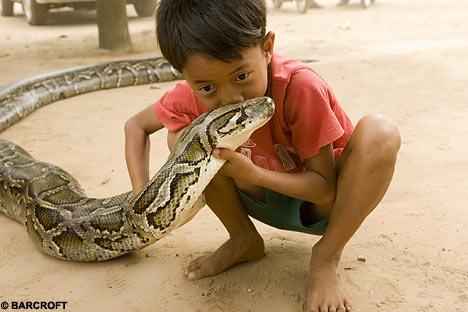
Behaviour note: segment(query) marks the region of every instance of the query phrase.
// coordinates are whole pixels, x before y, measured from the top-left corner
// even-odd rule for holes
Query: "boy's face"
[[[223,105],[241,102],[256,97],[265,95],[268,84],[268,66],[271,60],[274,42],[274,33],[270,32],[266,36],[262,45],[252,47],[244,49],[242,58],[227,62],[211,57],[205,55],[195,54],[189,57],[182,72],[186,80],[193,90],[198,100],[202,103],[209,109]]]

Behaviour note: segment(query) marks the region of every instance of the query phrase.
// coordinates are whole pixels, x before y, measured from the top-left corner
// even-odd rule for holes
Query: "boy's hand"
[[[236,180],[241,180],[248,183],[256,185],[257,184],[256,180],[258,179],[258,168],[249,158],[242,154],[228,149],[221,148],[217,148],[213,150],[213,156],[226,160],[226,162],[219,172],[222,174],[233,178]]]

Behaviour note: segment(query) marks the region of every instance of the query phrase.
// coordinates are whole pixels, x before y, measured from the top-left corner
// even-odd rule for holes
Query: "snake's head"
[[[206,121],[208,120],[207,127],[211,143],[213,147],[228,148],[234,150],[248,140],[253,132],[268,122],[274,112],[274,103],[272,99],[268,97],[258,97],[240,103],[225,105],[217,108],[209,112]]]

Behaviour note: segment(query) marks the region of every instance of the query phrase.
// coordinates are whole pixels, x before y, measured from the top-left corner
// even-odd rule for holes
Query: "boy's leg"
[[[309,278],[310,286],[307,303],[307,311],[346,311],[349,304],[339,287],[338,278],[336,270],[344,246],[356,231],[370,212],[374,209],[381,200],[389,185],[393,175],[397,155],[400,145],[400,137],[398,129],[391,123],[382,117],[375,115],[370,115],[361,119],[355,128],[354,132],[337,163],[338,178],[335,203],[331,206],[329,221],[326,231],[323,236],[312,249],[309,267]]]
[[[198,258],[191,262],[187,269],[187,277],[191,280],[196,280],[205,277],[215,275],[240,262],[258,259],[265,255],[264,242],[244,209],[237,193],[233,179],[219,174],[217,174],[204,191],[206,203],[221,221],[229,233],[229,239],[213,253],[207,256]],[[182,131],[176,133],[168,133],[168,146],[171,151],[177,138]]]

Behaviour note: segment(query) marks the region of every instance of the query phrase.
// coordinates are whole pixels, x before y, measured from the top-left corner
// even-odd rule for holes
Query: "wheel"
[[[371,5],[373,1],[371,0],[361,0],[361,7],[363,8],[367,8]]]
[[[25,14],[27,20],[30,25],[43,25],[46,23],[47,19],[47,13],[48,9],[46,5],[37,3],[36,0],[23,0],[23,10]]]
[[[308,7],[309,9],[310,4],[310,0],[296,0],[296,4],[297,8],[298,11],[303,14],[307,12]]]
[[[2,5],[1,15],[4,16],[13,16],[14,12],[14,2],[10,0],[3,0],[1,1]]]
[[[338,6],[340,6],[347,5],[349,2],[349,0],[340,0],[338,4]]]
[[[285,0],[272,0],[273,4],[275,9],[280,9],[284,1]]]
[[[146,17],[151,16],[155,13],[156,7],[156,0],[134,0],[133,4],[138,16],[142,17]]]

